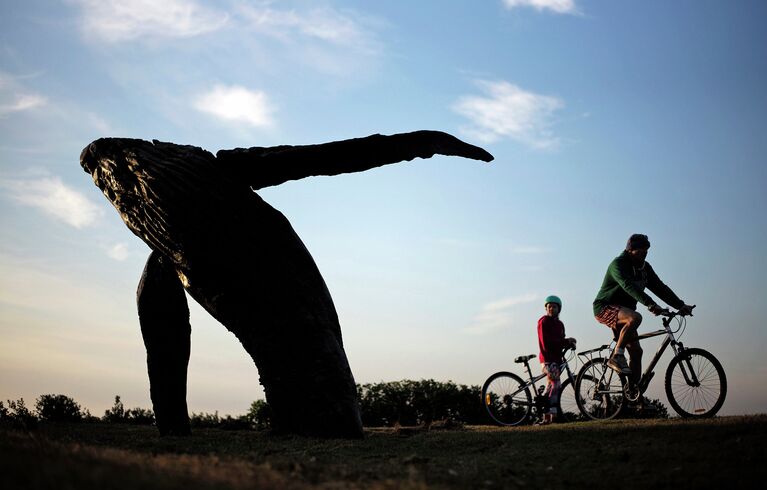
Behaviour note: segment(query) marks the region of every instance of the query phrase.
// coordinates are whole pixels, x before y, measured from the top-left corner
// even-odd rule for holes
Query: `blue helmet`
[[[558,296],[552,295],[545,297],[544,306],[545,306],[550,303],[554,303],[558,305],[561,312],[562,306],[562,302],[561,300]]]

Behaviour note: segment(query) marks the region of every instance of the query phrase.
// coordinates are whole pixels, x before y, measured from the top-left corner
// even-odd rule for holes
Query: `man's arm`
[[[647,272],[648,276],[647,288],[667,304],[678,310],[685,306],[684,301],[679,298],[666,284],[662,282],[653,269],[649,264],[647,264],[648,270]]]
[[[386,136],[378,134],[366,137],[332,142],[318,145],[239,148],[231,150],[222,150],[217,153],[217,163],[233,172],[239,178],[245,179],[250,186],[257,189],[307,177],[323,175],[329,176],[367,170],[384,165],[417,158],[429,158],[437,154],[462,157],[489,162],[494,157],[482,148],[466,143],[446,133],[437,131],[416,131]]]

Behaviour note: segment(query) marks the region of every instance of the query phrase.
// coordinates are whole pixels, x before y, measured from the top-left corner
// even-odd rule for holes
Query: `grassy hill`
[[[452,430],[394,429],[369,429],[364,440],[347,441],[274,436],[253,431],[198,430],[189,438],[159,438],[154,428],[113,424],[64,424],[42,423],[33,431],[0,426],[0,487],[12,489],[206,489],[277,488],[284,489],[329,488],[419,489],[440,488],[592,488],[744,488],[767,477],[767,414],[697,420],[624,420],[510,428],[475,426]]]

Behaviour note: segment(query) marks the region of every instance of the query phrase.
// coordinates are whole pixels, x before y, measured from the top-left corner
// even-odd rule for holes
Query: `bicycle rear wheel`
[[[558,405],[559,420],[563,422],[573,422],[581,419],[581,413],[576,400],[576,393],[574,387],[575,383],[568,379],[566,379],[562,384],[559,396],[559,407]]]
[[[607,366],[607,358],[595,358],[586,362],[579,372],[576,380],[575,389],[576,402],[581,413],[587,418],[597,420],[612,419],[619,413],[624,403],[623,387],[626,380],[625,376],[617,373]]]
[[[482,398],[483,404],[493,422],[499,425],[515,426],[527,421],[532,409],[532,397],[525,381],[515,374],[508,372],[498,372],[489,377],[484,384],[482,390]]]
[[[727,385],[725,373],[720,363],[711,353],[699,348],[688,348],[676,355],[670,363],[666,373],[665,385],[667,397],[672,407],[680,416],[698,418],[710,417],[716,414],[722,406],[726,397]]]

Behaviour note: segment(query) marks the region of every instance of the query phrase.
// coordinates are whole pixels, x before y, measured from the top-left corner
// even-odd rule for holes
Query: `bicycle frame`
[[[516,391],[511,394],[511,396],[517,395],[532,385],[533,393],[533,405],[535,405],[535,398],[540,395],[536,383],[546,378],[546,374],[533,375],[529,360],[522,361],[527,372],[528,381]],[[575,377],[570,369],[567,357],[565,356],[562,363],[560,365],[560,373],[567,373],[567,379],[570,379],[571,383],[575,384]]]
[[[538,387],[536,386],[536,382],[546,379],[546,374],[540,374],[536,376],[533,376],[532,371],[530,367],[529,362],[524,362],[529,380],[525,387],[532,386],[533,390],[534,390],[536,395],[538,394]],[[573,375],[568,362],[566,358],[560,365],[560,373],[567,373],[567,378],[564,379],[570,379],[574,384],[575,380],[575,376]]]
[[[664,328],[651,332],[639,335],[636,339],[640,340],[665,335],[665,337],[658,348],[655,354],[647,366],[638,383],[639,394],[643,393],[647,388],[651,379],[654,375],[654,369],[669,345],[671,346],[675,356],[679,354],[685,350],[682,342],[677,340],[675,336],[675,332],[670,327],[672,319],[677,316],[677,313],[665,315],[662,321]],[[681,364],[681,370],[686,382],[692,386],[698,386],[699,382],[692,367]],[[579,353],[578,356],[593,356],[593,352],[598,352],[613,346],[615,341],[610,344],[602,347]],[[618,375],[613,371],[608,369],[608,381],[607,385],[610,387],[613,375]],[[603,394],[617,394],[621,392],[606,390],[599,390],[598,393]]]

